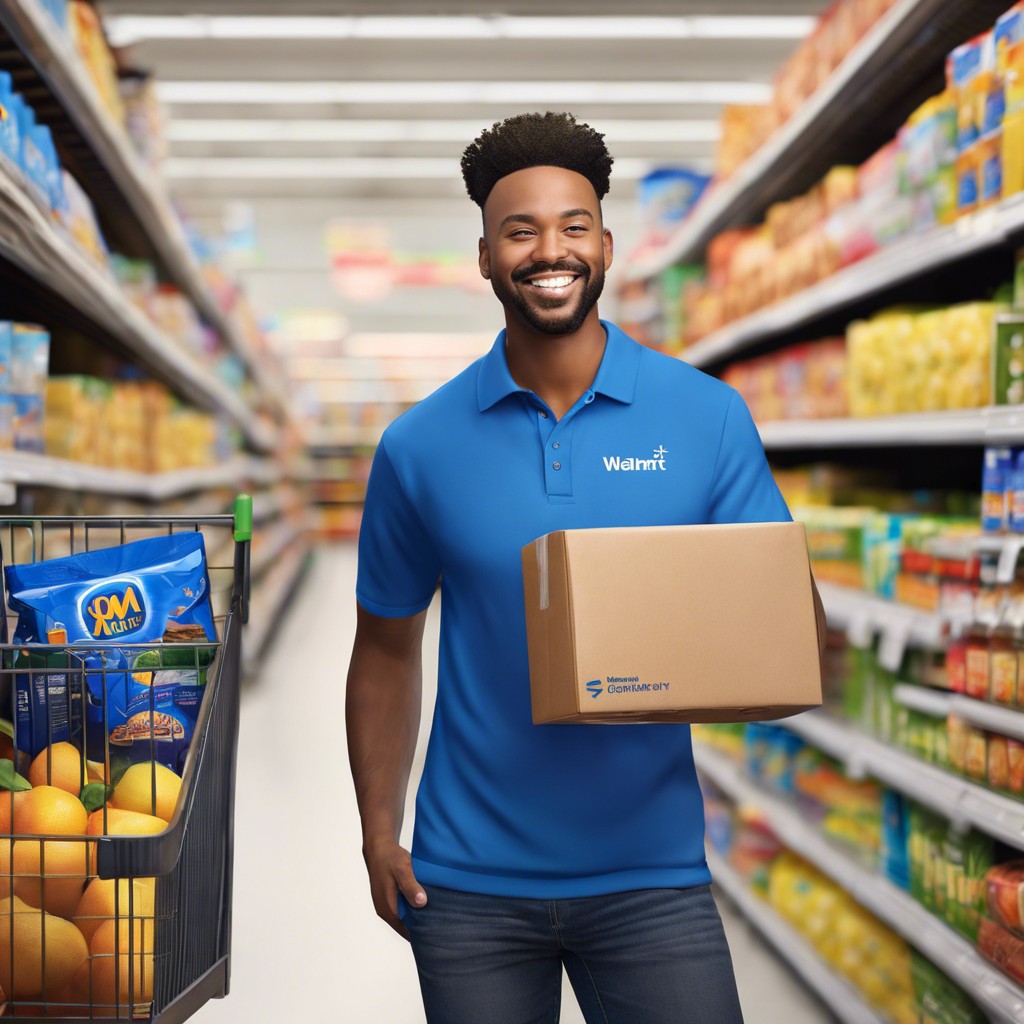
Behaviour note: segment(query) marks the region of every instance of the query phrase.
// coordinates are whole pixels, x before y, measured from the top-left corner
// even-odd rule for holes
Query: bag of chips
[[[190,532],[146,539],[119,546],[41,562],[7,566],[5,572],[10,606],[19,616],[13,642],[17,644],[46,643],[54,631],[64,630],[69,648],[82,647],[86,686],[84,714],[61,716],[65,737],[85,747],[89,759],[103,761],[109,748],[110,755],[123,754],[126,762],[155,759],[180,773],[194,728],[212,650],[181,647],[139,652],[120,646],[180,640],[202,642],[217,640],[209,599],[210,589],[202,533]],[[50,673],[47,687],[36,686],[28,674],[16,674],[17,746],[34,756],[56,738],[53,731],[53,707],[74,706],[75,674],[67,676],[63,694]]]

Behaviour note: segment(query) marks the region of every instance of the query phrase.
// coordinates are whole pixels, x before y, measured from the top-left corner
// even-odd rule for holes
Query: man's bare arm
[[[408,935],[398,916],[397,895],[399,888],[412,906],[421,906],[427,899],[413,873],[410,855],[399,843],[409,779],[420,725],[422,681],[422,639],[427,612],[400,618],[380,618],[358,607],[356,636],[348,676],[346,696],[346,723],[350,763],[362,825],[364,859],[367,865],[374,905],[379,916],[406,939]]]

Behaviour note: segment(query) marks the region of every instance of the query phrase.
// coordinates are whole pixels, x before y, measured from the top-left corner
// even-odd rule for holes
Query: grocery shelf
[[[847,771],[856,776],[870,776],[962,826],[972,826],[1018,849],[1024,850],[1024,801],[1001,795],[870,736],[851,725],[825,713],[813,710],[777,723],[846,765]]]
[[[328,449],[358,447],[376,447],[379,443],[384,430],[383,426],[364,426],[353,425],[314,430],[308,436],[308,442],[311,448],[318,449]]]
[[[124,294],[114,279],[82,250],[56,230],[2,163],[0,163],[0,259],[28,276],[33,284],[53,298],[55,306],[68,307],[91,327],[92,333],[109,339],[131,353],[132,357],[145,364],[157,377],[193,404],[227,416],[243,431],[251,447],[268,452],[276,446],[277,432],[261,421],[240,395],[221,381],[191,353],[154,325]]]
[[[666,246],[635,263],[626,274],[631,281],[649,278],[675,263],[699,258],[708,242],[722,229],[750,222],[773,203],[794,196],[822,179],[832,166],[866,156],[893,137],[899,125],[918,103],[941,90],[945,59],[952,47],[991,27],[1005,9],[1005,0],[975,0],[971,3],[950,3],[946,0],[899,0],[870,30],[815,94],[727,180],[709,189]]]
[[[758,425],[765,450],[814,449],[844,447],[873,447],[903,445],[982,445],[1024,439],[1024,411],[1011,407],[990,407],[984,409],[915,413],[894,416],[857,419],[824,419],[779,421]]]
[[[123,497],[134,497],[157,501],[192,493],[228,487],[240,487],[276,471],[275,465],[264,459],[240,456],[214,466],[149,474],[86,464],[27,452],[3,451],[0,455],[0,483],[52,488]]]
[[[860,864],[840,846],[829,841],[790,804],[753,783],[725,754],[695,743],[695,759],[698,771],[735,800],[757,807],[765,816],[772,830],[783,844],[813,864],[848,892],[858,902],[931,960],[971,995],[993,1022],[1017,1024],[1024,1019],[1024,990],[983,958],[973,945],[928,911],[907,893],[882,876]]]
[[[289,548],[279,560],[276,566],[260,580],[254,581],[250,605],[250,623],[246,628],[243,646],[243,674],[249,675],[255,672],[264,651],[280,620],[279,614],[285,603],[297,587],[310,561],[311,546],[304,536],[300,542]]]
[[[169,278],[189,297],[202,317],[221,335],[228,347],[242,359],[261,390],[283,414],[289,410],[281,379],[274,376],[251,348],[230,316],[222,309],[205,279],[160,180],[136,155],[124,131],[106,110],[77,52],[38,0],[1,0],[0,5],[0,37],[5,69],[12,73],[17,87],[28,96],[41,122],[50,126],[67,166],[92,199],[109,240],[120,244],[128,255],[143,255],[155,261]]]
[[[894,699],[903,706],[937,718],[944,718],[952,714],[968,722],[973,726],[1024,742],[1024,710],[990,703],[960,694],[932,690],[925,687],[909,684],[900,684],[895,688]]]
[[[996,583],[1009,584],[1014,581],[1017,565],[1021,554],[1024,549],[1024,535],[1018,534],[1006,535],[979,535],[972,537],[949,537],[937,536],[927,542],[927,551],[940,558],[965,561],[974,556],[989,554],[997,555]]]
[[[830,627],[846,631],[851,643],[860,648],[869,646],[877,636],[881,638],[879,649],[879,659],[884,668],[894,671],[899,669],[906,646],[936,649],[944,646],[950,621],[939,614],[926,612],[858,590],[819,581],[818,588]]]
[[[836,973],[812,948],[804,937],[791,926],[767,903],[755,894],[735,869],[714,849],[708,848],[707,861],[716,885],[727,895],[749,921],[803,979],[843,1024],[883,1024],[884,1019],[876,1014],[863,1000],[856,990]]]
[[[897,284],[916,279],[982,252],[993,250],[1017,240],[1024,234],[1024,196],[1016,195],[996,206],[961,218],[952,225],[928,229],[894,243],[793,296],[734,322],[709,335],[686,350],[680,357],[695,366],[703,367],[720,362],[762,342],[767,338],[785,333],[880,294]]]

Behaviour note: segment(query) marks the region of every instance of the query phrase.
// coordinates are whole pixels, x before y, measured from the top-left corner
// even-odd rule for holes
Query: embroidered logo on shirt
[[[653,452],[653,458],[606,456],[602,457],[606,471],[626,471],[630,472],[641,471],[666,471],[666,462],[665,457],[669,451],[660,445]]]

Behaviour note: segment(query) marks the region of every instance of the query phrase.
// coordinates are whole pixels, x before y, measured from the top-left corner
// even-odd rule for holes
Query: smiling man
[[[600,135],[568,114],[524,114],[494,125],[468,147],[461,162],[467,190],[484,214],[478,264],[504,309],[505,326],[488,354],[388,427],[374,459],[359,542],[358,622],[346,693],[348,737],[372,896],[378,915],[412,943],[429,1024],[551,1024],[558,1020],[563,966],[589,1024],[737,1024],[741,1019],[731,961],[705,863],[703,807],[686,725],[532,725],[520,548],[543,534],[560,529],[789,520],[750,415],[735,391],[683,363],[644,348],[598,316],[597,303],[614,250],[600,210],[613,164]],[[398,844],[419,722],[424,615],[440,579],[442,615],[437,703],[417,803],[412,855]]]

